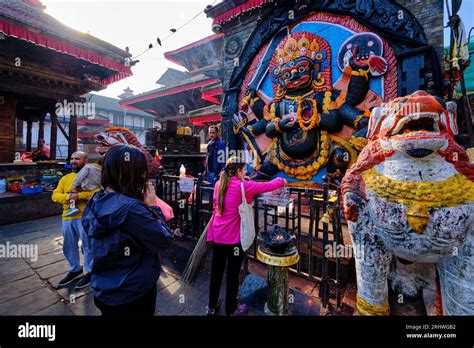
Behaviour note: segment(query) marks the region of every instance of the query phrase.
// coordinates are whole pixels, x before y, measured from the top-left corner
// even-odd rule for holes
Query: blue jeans
[[[75,218],[77,219],[66,220],[62,220],[63,246],[63,252],[66,259],[71,266],[70,271],[73,272],[78,272],[82,270],[82,267],[80,261],[79,247],[78,243],[80,238],[82,245],[82,250],[84,258],[84,268],[86,273],[90,273],[92,268],[92,255],[90,252],[90,248],[88,238],[82,224],[81,218]]]

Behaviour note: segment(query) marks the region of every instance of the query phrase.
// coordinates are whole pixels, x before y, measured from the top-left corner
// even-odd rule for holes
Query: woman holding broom
[[[254,195],[275,190],[287,184],[286,179],[278,178],[268,182],[244,181],[246,163],[240,158],[233,156],[227,160],[226,165],[220,176],[219,181],[215,184],[214,193],[214,211],[207,233],[207,241],[212,243],[213,252],[210,285],[209,303],[207,307],[207,315],[215,315],[218,304],[219,293],[224,272],[227,267],[227,274],[225,310],[227,315],[245,315],[248,307],[244,304],[237,306],[237,299],[239,284],[239,273],[245,253],[240,245],[240,217],[238,208],[242,201],[242,194],[240,184],[243,180],[246,199],[248,203],[252,202]]]

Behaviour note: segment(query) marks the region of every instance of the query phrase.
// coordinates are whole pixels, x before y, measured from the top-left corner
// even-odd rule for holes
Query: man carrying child
[[[66,286],[80,278],[74,289],[81,289],[90,285],[91,278],[92,258],[90,254],[89,243],[81,222],[82,214],[87,202],[98,189],[100,182],[100,167],[96,167],[86,166],[88,160],[85,152],[77,151],[71,155],[70,163],[73,169],[73,172],[64,176],[59,182],[57,188],[53,191],[52,200],[57,203],[63,204],[62,225],[63,239],[63,252],[65,257],[70,265],[70,270],[66,277],[59,282],[58,286]],[[83,268],[80,262],[79,244],[79,240],[81,240],[84,259],[84,266],[85,274],[83,274]]]

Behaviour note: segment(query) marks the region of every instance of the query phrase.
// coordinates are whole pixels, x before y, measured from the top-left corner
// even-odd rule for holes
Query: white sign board
[[[193,178],[180,178],[179,183],[179,190],[182,192],[187,192],[191,193],[194,192],[194,182]]]
[[[274,206],[286,207],[289,205],[290,201],[290,189],[287,187],[282,187],[282,188],[269,192],[262,194],[261,198],[260,198],[263,202],[263,203]]]

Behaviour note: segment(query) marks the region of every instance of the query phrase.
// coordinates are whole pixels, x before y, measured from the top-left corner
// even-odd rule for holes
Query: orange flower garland
[[[302,117],[302,113],[301,102],[298,102],[298,107],[297,111],[298,121],[300,128],[304,131],[308,131],[312,129],[319,124],[320,120],[320,117],[317,108],[317,104],[315,100],[313,99],[307,99],[311,102],[312,106],[312,115],[310,119],[311,120],[305,121]]]

